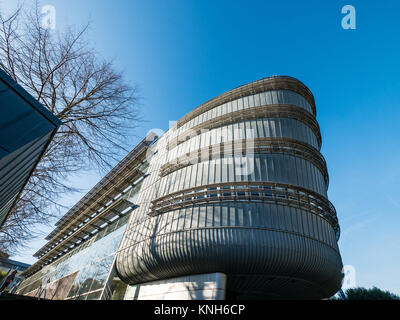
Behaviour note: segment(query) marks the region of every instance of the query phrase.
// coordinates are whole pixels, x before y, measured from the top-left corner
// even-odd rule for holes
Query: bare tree
[[[43,25],[38,2],[35,7],[26,11],[20,6],[11,14],[6,16],[0,12],[0,67],[62,121],[61,125],[13,209],[12,214],[0,231],[0,249],[6,251],[22,249],[26,241],[32,239],[33,231],[32,226],[38,223],[50,223],[54,217],[59,217],[62,207],[58,201],[61,196],[76,189],[70,186],[66,182],[71,173],[90,168],[107,169],[117,160],[129,135],[129,130],[138,123],[139,117],[136,88],[126,83],[123,73],[117,70],[112,62],[101,58],[87,40],[88,25],[76,30],[69,26],[61,32],[47,29]]]

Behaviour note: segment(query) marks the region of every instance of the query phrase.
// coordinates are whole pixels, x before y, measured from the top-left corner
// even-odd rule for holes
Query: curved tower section
[[[138,207],[132,213],[117,255],[116,268],[121,278],[130,285],[187,275],[220,272],[227,275],[227,289],[238,297],[247,298],[306,298],[317,299],[331,296],[340,289],[342,277],[342,263],[337,243],[340,231],[335,210],[327,198],[328,178],[327,166],[320,152],[321,138],[313,95],[303,83],[291,77],[275,76],[253,82],[229,91],[201,105],[183,117],[154,143],[148,153],[149,166],[136,203]]]

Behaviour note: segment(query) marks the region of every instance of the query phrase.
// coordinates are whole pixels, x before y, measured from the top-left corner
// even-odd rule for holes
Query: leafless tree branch
[[[57,32],[44,28],[41,23],[41,15],[38,1],[32,10],[24,10],[20,5],[11,15],[5,16],[0,12],[0,67],[63,122],[18,200],[9,219],[0,230],[0,249],[7,252],[23,248],[25,243],[35,235],[32,227],[38,223],[50,223],[65,208],[58,202],[63,195],[78,190],[66,183],[72,172],[76,173],[89,168],[97,168],[104,171],[117,161],[121,151],[127,152],[124,147],[129,136],[129,132],[140,120],[136,88],[126,83],[123,73],[117,70],[112,62],[101,58],[90,45],[87,39],[89,24],[76,31],[71,26],[62,32]]]

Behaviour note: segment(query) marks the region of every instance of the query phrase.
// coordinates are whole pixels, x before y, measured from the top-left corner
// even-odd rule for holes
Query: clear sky
[[[317,106],[317,119],[321,127],[323,143],[322,152],[327,161],[330,177],[329,198],[337,210],[342,232],[339,244],[344,264],[354,266],[356,273],[356,285],[368,287],[375,286],[400,294],[400,190],[399,186],[400,174],[400,77],[400,35],[400,1],[333,1],[299,1],[287,0],[273,1],[169,0],[149,1],[73,0],[65,1],[48,0],[42,3],[55,5],[57,28],[61,29],[65,24],[82,25],[89,19],[91,23],[90,38],[100,55],[114,58],[131,83],[139,86],[144,120],[134,133],[141,137],[152,128],[167,129],[169,120],[177,120],[193,108],[227,90],[270,75],[290,75],[304,82],[314,94]],[[343,5],[352,4],[356,10],[356,30],[344,30],[341,25]],[[94,173],[83,173],[71,181],[88,191],[101,177]],[[46,242],[41,240],[31,243],[32,250],[13,258],[32,263],[31,255]],[[72,206],[82,195],[75,195],[64,200]],[[1,1],[6,8],[14,4],[14,0]],[[131,148],[139,141],[132,138]]]

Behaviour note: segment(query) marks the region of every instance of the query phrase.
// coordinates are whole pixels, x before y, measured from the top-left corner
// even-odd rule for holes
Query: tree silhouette
[[[347,288],[346,293],[348,300],[400,300],[400,297],[388,291],[384,291],[374,286],[373,288],[369,289],[368,289],[361,287],[354,288],[348,289]]]
[[[89,24],[79,28],[67,27],[63,30],[49,30],[42,22],[43,16],[40,12],[39,2],[33,7],[23,9],[21,5],[12,13],[6,16],[0,11],[0,67],[36,99],[63,122],[29,180],[12,211],[9,218],[0,230],[0,250],[11,252],[24,247],[24,243],[31,240],[34,234],[33,225],[50,223],[60,216],[62,207],[58,200],[67,193],[79,190],[66,183],[70,175],[86,169],[98,169],[104,173],[127,151],[124,147],[129,137],[129,129],[134,128],[140,118],[137,103],[136,89],[126,82],[122,72],[117,70],[112,61],[101,58],[87,39]]]

